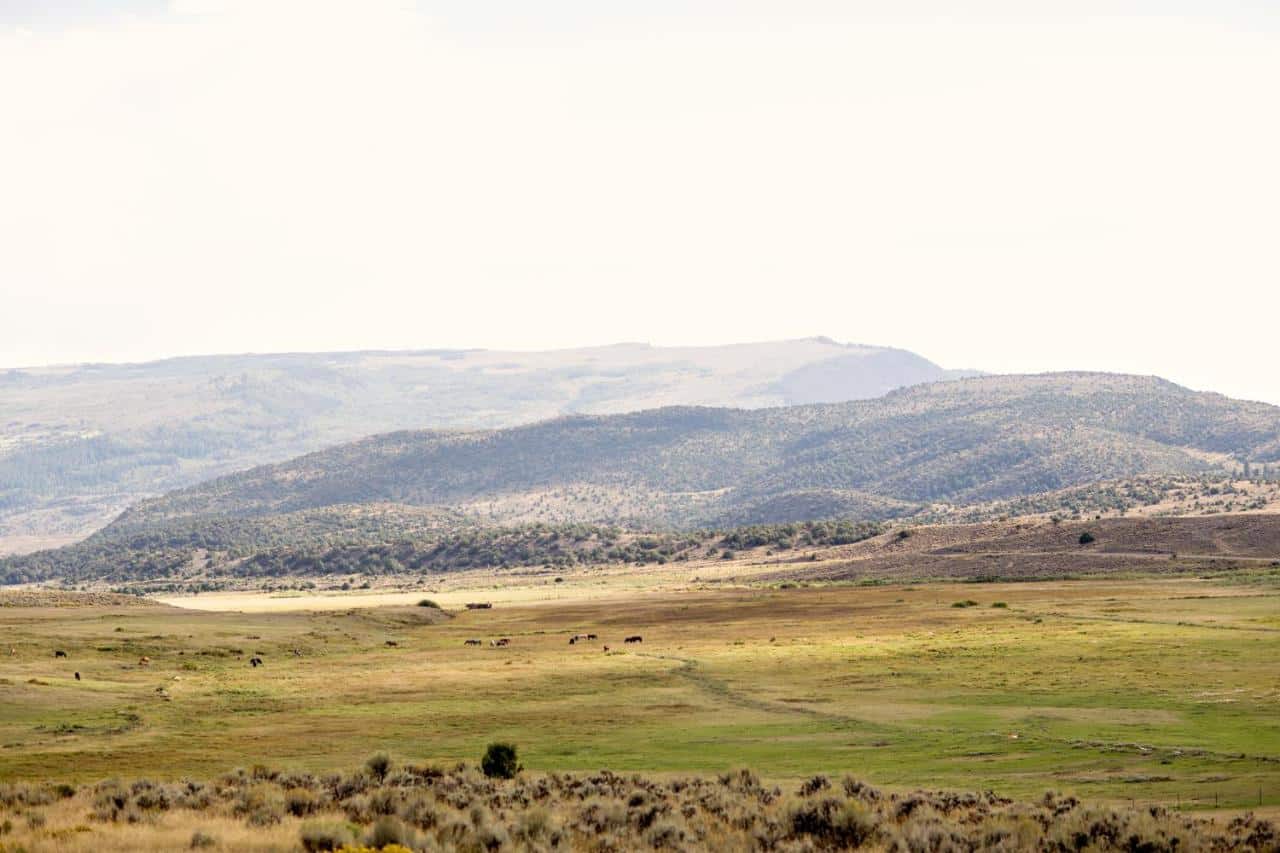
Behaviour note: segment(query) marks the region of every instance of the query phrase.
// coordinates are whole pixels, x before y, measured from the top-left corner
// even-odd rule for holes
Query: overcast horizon
[[[1029,3],[856,2],[653,2],[636,11],[577,0],[522,4],[206,0],[8,1],[0,5],[0,112],[13,132],[0,136],[0,368],[222,354],[419,349],[550,350],[638,341],[658,346],[703,346],[816,337],[911,350],[947,368],[1007,373],[1089,370],[1157,375],[1192,388],[1280,404],[1271,333],[1280,308],[1280,115],[1270,106],[1280,85],[1280,12],[1257,4],[1193,2]]]

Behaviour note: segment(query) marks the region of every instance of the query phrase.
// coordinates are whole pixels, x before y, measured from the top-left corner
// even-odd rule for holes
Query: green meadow
[[[571,583],[549,600],[500,603],[490,610],[445,612],[414,606],[322,611],[206,612],[163,606],[0,607],[6,646],[0,659],[0,780],[87,782],[110,777],[174,779],[260,765],[317,772],[354,767],[378,749],[415,762],[474,762],[491,740],[515,741],[528,770],[641,771],[655,774],[710,773],[747,765],[773,781],[846,773],[887,788],[990,790],[1021,798],[1056,789],[1088,800],[1231,808],[1280,806],[1280,598],[1274,588],[1183,579],[803,588],[740,587],[627,589],[608,597],[579,596]],[[599,641],[569,644],[577,632],[597,633]]]

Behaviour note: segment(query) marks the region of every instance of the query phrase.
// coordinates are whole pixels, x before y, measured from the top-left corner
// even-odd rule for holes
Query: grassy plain
[[[890,788],[988,789],[1020,798],[1055,788],[1091,800],[1230,808],[1280,806],[1280,593],[1271,585],[1240,586],[1186,578],[982,584],[775,586],[689,583],[688,568],[629,575],[624,571],[524,578],[505,600],[490,574],[451,579],[446,602],[493,598],[494,609],[443,613],[417,606],[251,612],[199,611],[168,606],[0,607],[5,647],[0,655],[0,780],[90,781],[108,778],[207,776],[260,763],[310,772],[349,768],[379,749],[414,762],[474,761],[490,740],[514,740],[528,769],[705,773],[748,765],[770,780],[793,781],[816,773],[847,774]],[[601,643],[568,645],[574,632],[597,632]],[[495,637],[512,638],[507,648],[487,645]]]

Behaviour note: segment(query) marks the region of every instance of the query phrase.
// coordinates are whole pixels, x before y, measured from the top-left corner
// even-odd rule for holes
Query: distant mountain
[[[917,355],[896,349],[839,344],[824,337],[792,341],[714,347],[662,348],[634,343],[588,349],[525,353],[475,350],[209,356],[127,365],[88,365],[0,371],[0,552],[82,537],[140,498],[364,436],[410,428],[498,428],[569,414],[606,414],[674,405],[707,405],[749,408],[870,398],[899,387],[954,375]]]
[[[686,527],[719,522],[777,522],[835,515],[889,516],[906,514],[933,502],[968,503],[1013,497],[1115,478],[1204,470],[1241,456],[1259,462],[1280,459],[1280,408],[1191,391],[1158,378],[1079,373],[978,378],[909,387],[869,401],[752,410],[680,406],[612,416],[571,416],[500,430],[395,432],[324,450],[277,465],[261,467],[140,503],[113,525],[120,529],[178,518],[247,517],[333,505],[379,502],[453,508],[503,518],[524,515],[531,500],[543,502],[550,520],[574,521],[630,519],[641,524]]]
[[[1191,391],[1153,377],[1075,373],[974,378],[905,388],[873,400],[755,410],[677,407],[611,416],[571,416],[500,430],[395,432],[224,477],[139,504],[81,546],[9,564],[57,574],[59,565],[83,563],[94,549],[187,547],[244,554],[272,545],[435,537],[440,531],[526,524],[618,523],[636,529],[688,529],[838,518],[870,521],[936,514],[940,505],[980,504],[1124,478],[1233,471],[1242,460],[1262,468],[1280,460],[1280,408]]]

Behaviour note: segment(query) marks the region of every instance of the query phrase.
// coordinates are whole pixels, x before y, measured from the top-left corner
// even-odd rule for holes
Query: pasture
[[[376,750],[415,762],[475,761],[490,740],[515,741],[530,771],[643,771],[655,775],[716,772],[747,765],[769,780],[791,782],[819,773],[854,776],[887,788],[986,789],[1021,798],[1052,789],[1094,801],[1270,811],[1280,804],[1280,598],[1270,585],[1244,586],[1181,578],[1018,583],[843,586],[690,585],[686,574],[610,585],[609,575],[583,573],[556,584],[525,579],[521,594],[504,597],[489,575],[454,579],[447,612],[411,605],[315,610],[201,611],[162,605],[95,604],[83,607],[0,607],[0,780],[84,782],[110,778],[207,776],[259,764],[314,773],[357,766]],[[492,609],[467,611],[453,601],[487,599],[497,602]],[[569,644],[571,635],[589,632],[600,640]]]

